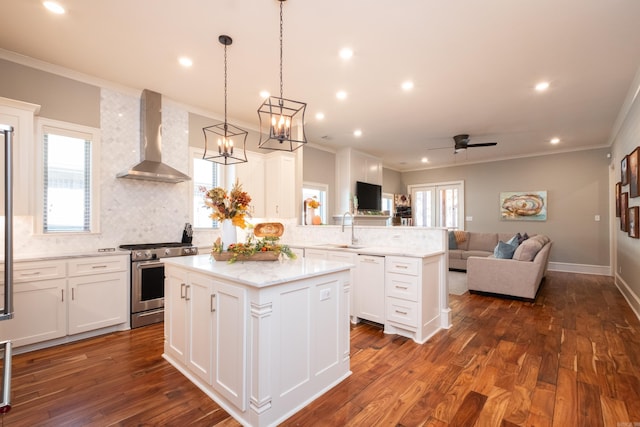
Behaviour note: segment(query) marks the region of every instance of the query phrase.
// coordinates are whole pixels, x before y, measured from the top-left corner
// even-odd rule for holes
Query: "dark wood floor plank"
[[[384,334],[380,325],[361,323],[351,327],[351,376],[284,422],[282,426],[331,426],[356,425],[379,426],[527,426],[626,425],[640,420],[640,323],[610,277],[550,272],[534,302],[526,302],[481,295],[450,296],[454,327],[439,332],[421,346],[406,338]],[[13,356],[13,410],[0,419],[8,427],[39,426],[239,426],[237,422],[162,358],[163,325],[152,326],[103,336],[71,344]]]

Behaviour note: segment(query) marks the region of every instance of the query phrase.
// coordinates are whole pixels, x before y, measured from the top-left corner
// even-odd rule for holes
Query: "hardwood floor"
[[[361,324],[353,327],[351,339],[351,367],[354,374],[282,424],[288,426],[517,426],[606,426],[623,427],[640,425],[640,323],[609,277],[550,272],[534,303],[476,295],[451,296],[450,304],[453,311],[453,328],[440,332],[423,346],[401,337],[386,335],[376,326]],[[12,410],[2,418],[5,426],[235,426],[239,424],[162,359],[162,325],[155,325],[59,347],[14,356]]]

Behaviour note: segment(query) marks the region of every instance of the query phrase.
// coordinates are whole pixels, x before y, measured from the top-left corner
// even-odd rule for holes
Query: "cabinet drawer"
[[[14,262],[13,280],[17,283],[22,282],[38,281],[59,278],[63,278],[66,276],[65,261],[28,261],[26,262]],[[4,271],[4,263],[0,271],[0,282],[4,281],[3,277]]]
[[[77,276],[97,274],[110,272],[123,271],[127,269],[128,257],[120,256],[107,256],[103,257],[91,257],[74,259],[69,261],[69,276]]]
[[[421,259],[413,258],[397,257],[390,256],[386,258],[386,272],[410,275],[418,276],[420,268]]]
[[[418,293],[418,277],[404,274],[391,273],[387,273],[386,287],[386,295],[389,297],[393,297],[411,301],[417,301]]]
[[[412,327],[417,327],[417,303],[391,298],[387,298],[387,304],[386,311],[387,321],[401,324]]]

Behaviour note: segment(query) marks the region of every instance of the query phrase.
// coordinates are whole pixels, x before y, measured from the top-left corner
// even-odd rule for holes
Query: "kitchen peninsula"
[[[303,259],[266,262],[215,262],[207,255],[167,259],[166,264],[165,297],[165,344],[163,357],[240,422],[244,425],[257,426],[277,425],[350,375],[349,336],[350,264],[338,261]]]

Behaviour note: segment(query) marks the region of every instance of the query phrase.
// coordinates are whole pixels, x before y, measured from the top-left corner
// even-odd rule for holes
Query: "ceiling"
[[[414,0],[392,1],[360,0],[291,0],[284,2],[284,97],[307,103],[305,130],[308,142],[333,150],[347,145],[382,158],[385,166],[402,171],[608,146],[615,121],[640,63],[640,0]],[[234,39],[228,50],[228,122],[257,130],[261,90],[279,95],[279,0],[58,0],[66,9],[64,16],[49,13],[39,0],[3,0],[0,48],[134,89],[150,88],[173,100],[219,116],[223,112],[224,54],[218,36],[225,33]],[[471,148],[454,155],[452,136],[469,133],[472,143],[498,141],[497,147]],[[350,47],[354,53],[350,60],[342,60],[337,53],[344,47]],[[188,69],[177,64],[179,56],[191,57],[194,65]],[[540,81],[550,82],[549,90],[539,93],[533,87]],[[403,91],[400,84],[408,79],[415,83],[412,91]],[[340,89],[348,92],[345,101],[335,98]],[[562,140],[554,146],[548,141],[554,136]],[[315,119],[316,112],[324,112],[324,120]],[[352,134],[357,128],[363,132],[360,138]]]

